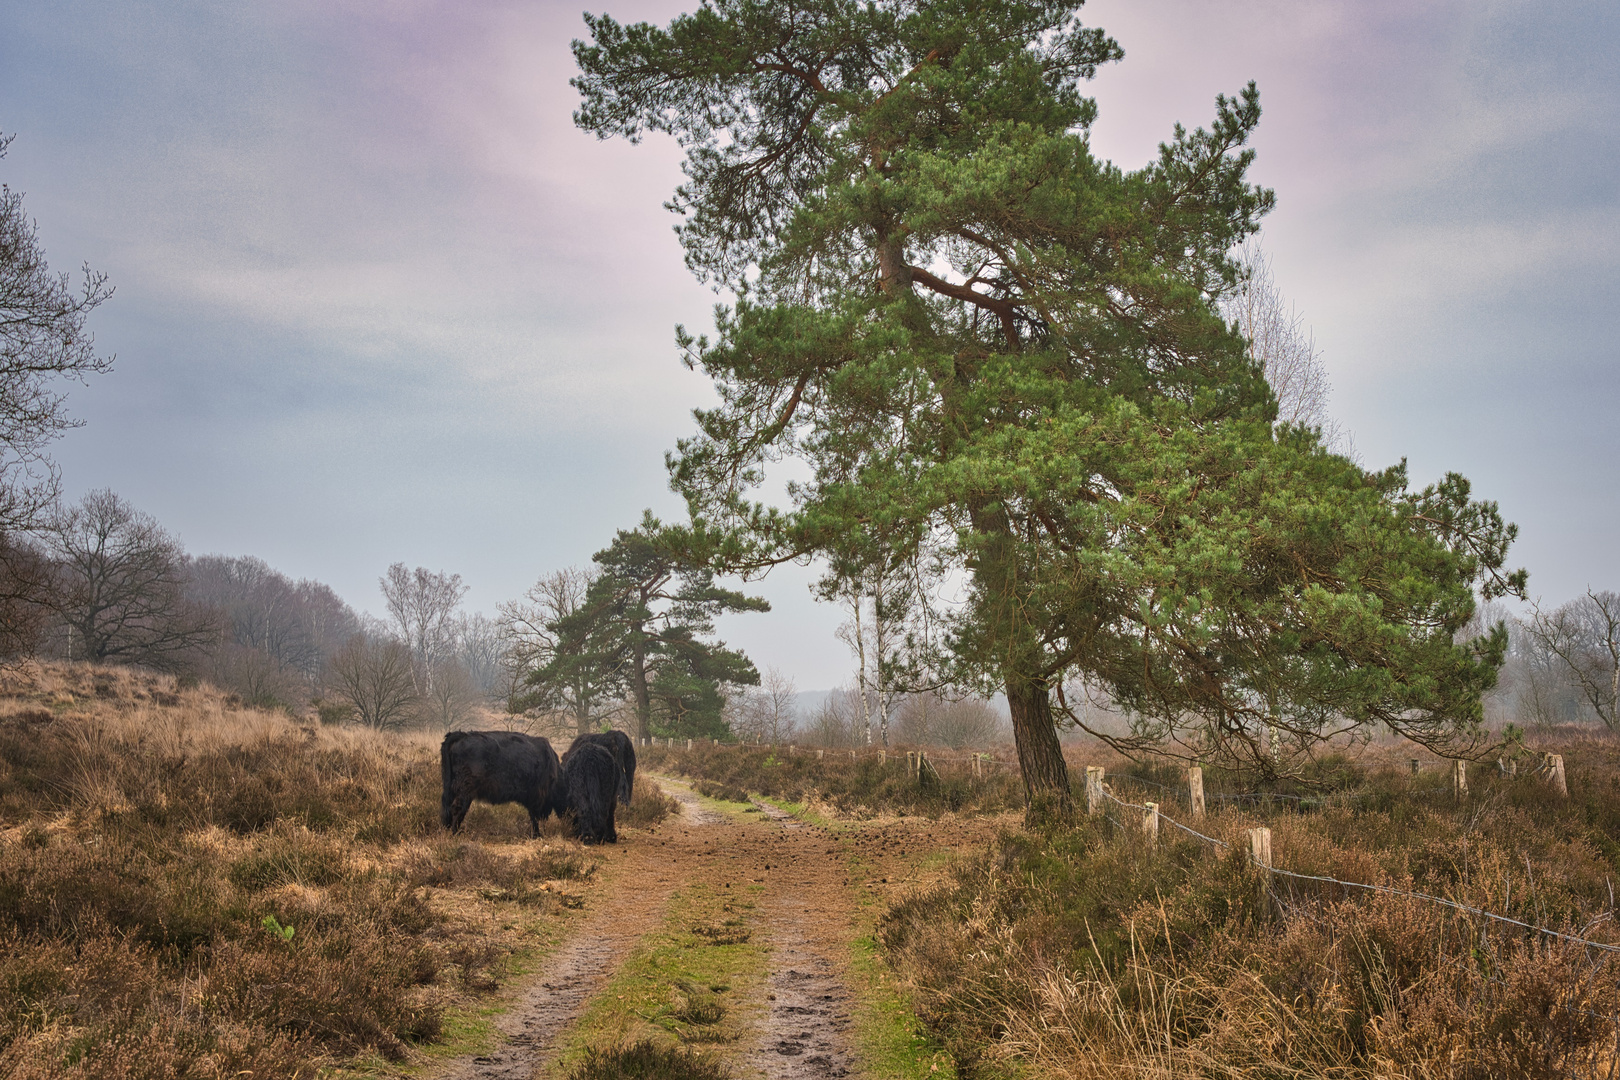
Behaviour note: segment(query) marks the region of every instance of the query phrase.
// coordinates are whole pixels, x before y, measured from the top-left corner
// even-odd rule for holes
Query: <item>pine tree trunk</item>
[[[985,592],[989,619],[1000,628],[1001,672],[1009,706],[1020,767],[1026,789],[1026,820],[1030,825],[1068,819],[1074,811],[1066,766],[1057,736],[1050,695],[1049,675],[1043,671],[1043,651],[1034,628],[1028,624],[1017,551],[1004,513],[981,506],[971,510],[976,529],[989,538],[972,568],[977,582]]]
[[[644,647],[637,647],[633,653],[632,670],[632,689],[634,695],[639,737],[644,739],[651,737],[650,724],[650,693],[646,672],[646,652]]]
[[[1027,795],[1026,820],[1031,824],[1066,819],[1072,815],[1073,805],[1067,771],[1052,712],[1049,688],[1043,680],[1033,679],[1008,671],[1005,683],[1018,757]]]

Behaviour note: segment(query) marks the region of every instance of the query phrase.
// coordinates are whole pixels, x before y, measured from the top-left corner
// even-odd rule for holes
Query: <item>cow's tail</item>
[[[453,823],[453,776],[452,747],[467,734],[458,731],[447,733],[441,745],[441,774],[442,786],[441,809],[441,824],[448,829]]]

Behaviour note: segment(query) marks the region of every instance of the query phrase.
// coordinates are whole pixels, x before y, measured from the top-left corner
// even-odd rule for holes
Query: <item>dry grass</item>
[[[438,824],[437,740],[299,723],[282,714],[245,709],[208,687],[183,688],[167,677],[127,670],[30,664],[0,674],[0,1074],[12,1077],[312,1077],[323,1067],[359,1056],[398,1059],[439,1036],[443,1014],[493,990],[509,957],[558,906],[554,880],[589,878],[595,864],[572,842],[553,837],[538,846],[525,839],[526,816],[510,807],[474,813],[462,838],[446,837]]]
[[[794,803],[808,802],[829,816],[863,819],[885,814],[907,814],[937,817],[946,812],[997,812],[1024,807],[1022,779],[1013,772],[993,772],[975,779],[969,766],[942,763],[917,777],[909,776],[903,747],[892,749],[885,764],[869,756],[850,762],[846,751],[830,750],[819,760],[813,748],[790,753],[783,747],[701,744],[690,750],[654,746],[638,749],[643,766],[653,771],[676,773],[705,783],[704,793],[732,801],[744,800],[751,793]]]
[[[660,824],[669,816],[680,812],[680,803],[664,793],[657,783],[646,776],[638,774],[635,780],[631,804],[616,807],[616,823],[618,827],[650,828]]]
[[[1481,1080],[1492,1077],[1613,1077],[1620,1074],[1620,957],[1467,916],[1421,900],[1276,879],[1270,889],[1238,843],[1224,856],[1170,829],[1150,848],[1138,833],[1092,818],[1071,829],[1006,835],[984,858],[958,867],[953,880],[897,904],[882,925],[888,955],[915,990],[926,1018],[964,1064],[966,1074],[1092,1077],[1424,1077]],[[1224,810],[1205,820],[1204,831],[1236,843],[1249,825],[1270,825],[1277,867],[1432,894],[1607,943],[1620,944],[1613,888],[1619,875],[1620,739],[1552,734],[1570,769],[1571,798],[1557,799],[1540,780],[1505,781],[1476,768],[1470,798],[1458,805],[1443,773],[1381,768],[1378,754],[1360,763],[1356,801],[1307,813]]]

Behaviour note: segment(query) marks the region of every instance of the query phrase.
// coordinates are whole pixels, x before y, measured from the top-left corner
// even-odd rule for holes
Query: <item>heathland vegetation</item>
[[[463,1040],[492,994],[559,933],[558,916],[579,904],[597,863],[553,822],[539,842],[530,841],[521,818],[475,810],[465,836],[450,838],[440,826],[437,740],[328,725],[250,707],[207,686],[185,686],[169,675],[90,665],[26,662],[5,671],[0,689],[0,1074],[12,1077],[310,1076],[338,1062],[399,1060],[408,1047]],[[667,801],[645,785],[625,821],[646,826],[665,814]]]
[[[1517,531],[1458,474],[1414,490],[1402,465],[1366,470],[1325,417],[1319,366],[1250,242],[1274,196],[1249,180],[1259,91],[1217,98],[1210,129],[1176,129],[1155,162],[1131,173],[1092,157],[1084,82],[1123,54],[1069,2],[716,0],[662,28],[587,15],[576,123],[602,137],[671,134],[688,154],[673,206],[692,269],[731,294],[712,338],[678,332],[687,363],[712,376],[718,400],[668,460],[688,520],[641,519],[578,568],[553,571],[493,615],[466,613],[460,575],[394,563],[379,576],[383,619],[250,556],[192,555],[161,524],[109,490],[65,504],[45,447],[71,424],[54,381],[106,371],[84,324],[112,290],[88,269],[80,289],[50,271],[18,195],[0,194],[0,1075],[22,1078],[385,1075],[495,1044],[488,1015],[568,932],[569,911],[594,904],[614,995],[563,1016],[588,1040],[558,1058],[577,1075],[723,1076],[746,1057],[719,1045],[793,1019],[763,991],[773,950],[813,952],[833,1000],[879,1012],[869,988],[845,994],[839,970],[883,987],[890,1030],[862,1043],[869,1075],[1533,1078],[1620,1076],[1615,878],[1620,875],[1620,599],[1604,590],[1515,618],[1497,602],[1530,594],[1506,558]],[[672,802],[647,781],[622,820],[640,851],[609,898],[595,884],[621,852],[589,854],[553,823],[531,842],[516,815],[475,809],[464,837],[439,826],[438,736],[469,724],[560,736],[618,727],[728,840],[652,838]],[[768,607],[722,578],[820,559],[822,597],[847,607],[855,681],[803,715],[792,682],[716,638],[718,618]],[[757,501],[785,458],[800,466],[784,507]],[[946,831],[977,848],[948,861]]]
[[[1620,873],[1620,741],[1599,729],[1544,730],[1497,764],[1475,765],[1459,795],[1452,763],[1421,757],[1414,772],[1411,745],[1389,742],[1321,761],[1304,781],[1258,796],[1239,774],[1207,773],[1206,814],[1194,816],[1185,775],[1177,768],[1136,764],[1097,742],[1069,747],[1070,770],[1101,766],[1108,784],[1096,812],[1061,827],[1006,831],[981,854],[956,861],[942,878],[905,894],[884,912],[876,929],[886,957],[910,990],[914,1006],[963,1075],[1110,1077],[1612,1077],[1620,1063],[1619,937],[1613,886]],[[718,799],[762,793],[829,820],[862,820],[880,814],[974,812],[1021,806],[1020,785],[959,762],[919,770],[901,754],[850,761],[847,755],[718,747],[652,751],[660,766],[690,776]],[[1542,749],[1562,751],[1568,795],[1539,770]],[[1248,831],[1269,828],[1271,869],[1253,859]]]

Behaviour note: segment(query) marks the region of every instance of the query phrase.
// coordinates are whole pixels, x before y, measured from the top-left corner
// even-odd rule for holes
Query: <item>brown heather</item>
[[[168,677],[123,669],[29,664],[0,673],[0,1075],[24,1080],[49,1077],[313,1077],[323,1068],[355,1060],[406,1059],[414,1046],[438,1039],[446,1010],[468,1008],[495,988],[512,953],[534,946],[557,900],[547,880],[591,876],[595,861],[553,826],[539,844],[526,840],[527,816],[513,807],[476,809],[462,837],[446,837],[439,826],[436,737],[337,729],[242,707],[208,687],[184,688]]]
[[[1467,798],[1453,797],[1449,764],[1428,757],[1420,774],[1410,772],[1411,747],[1392,743],[1326,759],[1273,801],[1218,798],[1243,787],[1241,778],[1206,772],[1211,815],[1191,821],[1181,769],[1136,765],[1099,746],[1065,748],[1078,799],[1085,764],[1105,766],[1113,793],[1128,803],[1159,802],[1163,813],[1231,845],[1221,851],[1163,823],[1156,846],[1144,842],[1141,812],[1108,805],[1118,824],[1100,816],[1042,832],[1009,830],[979,858],[956,863],[944,881],[901,898],[878,923],[879,939],[927,1025],[952,1053],[962,1076],[990,1078],[1396,1078],[1463,1080],[1620,1077],[1620,956],[1454,911],[1430,901],[1264,875],[1250,864],[1244,830],[1270,826],[1276,868],[1436,896],[1617,947],[1615,884],[1620,878],[1620,738],[1583,729],[1542,731],[1519,756],[1523,772],[1510,781],[1486,763],[1471,766]],[[654,748],[643,756],[655,768],[691,776],[712,797],[739,799],[751,792],[804,803],[831,817],[1003,810],[1020,805],[1016,778],[995,773],[976,780],[960,767],[918,781],[907,775],[903,751],[891,751],[889,765],[779,748],[697,746],[693,750]],[[1564,754],[1571,795],[1563,799],[1530,770],[1538,750]]]
[[[957,867],[951,880],[897,903],[879,927],[891,961],[912,985],[921,1013],[971,1076],[1210,1077],[1612,1078],[1620,1074],[1620,956],[1452,911],[1432,902],[1323,884],[1264,878],[1249,862],[1242,830],[1262,823],[1273,829],[1274,866],[1298,872],[1425,893],[1617,946],[1614,885],[1620,874],[1620,739],[1561,732],[1544,738],[1569,764],[1571,798],[1558,798],[1536,777],[1507,780],[1475,765],[1468,797],[1459,804],[1439,767],[1413,777],[1395,747],[1358,764],[1337,762],[1337,778],[1354,786],[1354,799],[1325,809],[1219,810],[1200,823],[1201,831],[1232,843],[1225,853],[1166,826],[1156,847],[1145,844],[1134,814],[1110,807],[1128,828],[1097,818],[1043,834],[1009,833],[980,859]],[[1186,806],[1144,781],[1174,782],[1175,773],[1138,770],[1141,781],[1115,776],[1114,790],[1125,801],[1162,800],[1165,813],[1187,822]]]
[[[992,769],[975,779],[965,752],[931,751],[930,761],[938,762],[925,771],[920,781],[907,775],[906,747],[889,748],[886,762],[880,765],[872,750],[863,750],[853,763],[847,750],[826,750],[823,758],[816,758],[816,748],[775,746],[699,743],[692,748],[651,746],[637,749],[641,761],[650,770],[686,776],[709,785],[699,790],[711,796],[741,802],[752,793],[793,803],[809,802],[828,816],[863,820],[880,814],[911,814],[937,818],[946,813],[993,813],[1023,807],[1023,783],[1014,769]],[[999,757],[1011,760],[1013,751],[1002,747]]]

